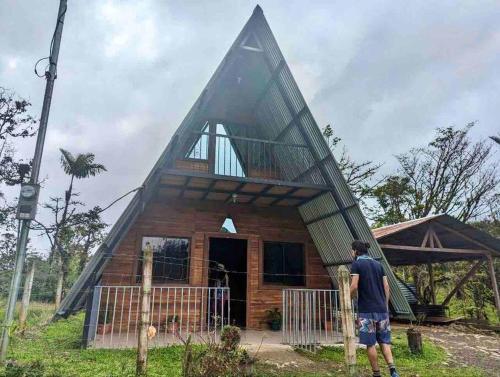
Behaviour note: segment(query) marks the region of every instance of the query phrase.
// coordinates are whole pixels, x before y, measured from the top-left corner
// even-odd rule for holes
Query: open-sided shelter
[[[466,224],[447,214],[439,214],[422,218],[374,229],[373,232],[391,266],[426,265],[429,273],[429,286],[431,294],[431,302],[434,306],[427,306],[427,310],[433,315],[445,313],[443,309],[458,291],[478,270],[483,265],[487,263],[497,312],[500,313],[500,299],[493,259],[500,257],[500,240],[470,225]],[[474,262],[468,272],[463,276],[458,278],[454,287],[439,305],[437,305],[433,269],[433,264],[459,261],[469,261]],[[420,298],[415,297],[415,305]],[[412,289],[406,291],[411,294]],[[415,311],[420,311],[415,307]]]
[[[65,316],[82,308],[87,307],[85,338],[92,338],[92,332],[128,332],[136,318],[143,246],[148,242],[154,246],[153,291],[152,323],[168,332],[172,323],[192,320],[195,326],[205,326],[205,322],[230,320],[244,327],[257,329],[265,326],[268,310],[282,307],[283,289],[330,289],[335,281],[336,267],[352,262],[350,243],[354,238],[371,242],[371,254],[383,263],[392,288],[391,308],[395,316],[412,317],[412,312],[366,221],[301,93],[281,52],[261,9],[257,6],[205,88],[181,124],[138,192],[113,227],[105,241],[92,258],[58,309],[58,315]],[[95,327],[111,319],[116,330]],[[181,314],[172,312],[187,303]],[[206,318],[207,304],[212,318]],[[216,297],[216,304],[207,303]]]

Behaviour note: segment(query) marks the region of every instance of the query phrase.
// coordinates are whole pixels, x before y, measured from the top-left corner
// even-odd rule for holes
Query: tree
[[[468,133],[475,124],[471,123],[464,128],[458,129],[454,127],[438,128],[434,139],[426,147],[415,148],[397,157],[399,168],[397,172],[386,179],[373,193],[378,206],[371,211],[377,226],[424,217],[431,214],[446,213],[466,222],[483,217],[488,213],[492,204],[500,199],[497,194],[500,178],[492,151],[492,145],[486,140],[473,142]]]
[[[497,136],[491,136],[490,138],[498,144],[500,144],[500,134]]]
[[[343,175],[355,196],[359,199],[369,196],[377,185],[372,183],[372,179],[376,174],[382,165],[380,164],[376,164],[372,161],[367,160],[360,163],[354,161],[349,155],[346,148],[343,147],[337,162],[340,169]],[[323,134],[331,151],[335,151],[342,139],[334,135],[334,131],[330,124],[323,129]]]
[[[14,140],[28,138],[36,134],[37,129],[35,120],[32,116],[28,114],[28,110],[31,105],[29,102],[16,96],[13,91],[0,87],[0,238],[0,269],[5,272],[13,268],[14,264],[15,252],[17,237],[15,217],[15,207],[5,197],[2,191],[2,184],[13,185],[21,183],[29,172],[30,167],[29,164],[23,164],[21,160],[16,160],[15,153]],[[1,279],[4,279],[7,275],[3,275]]]
[[[37,133],[36,121],[32,116],[28,114],[28,110],[31,105],[27,100],[18,97],[10,90],[0,87],[0,183],[6,183],[11,185],[20,183],[21,178],[20,173],[24,176],[29,172],[25,170],[19,171],[21,161],[16,161],[14,157],[15,148],[12,144],[13,139],[33,137]]]
[[[62,298],[62,293],[70,267],[70,262],[74,252],[72,242],[72,238],[75,234],[75,226],[83,226],[84,223],[90,224],[88,219],[93,219],[92,221],[100,224],[99,212],[89,215],[80,214],[76,212],[76,208],[84,204],[73,199],[79,194],[73,192],[74,180],[94,176],[106,170],[103,164],[94,163],[95,155],[91,153],[79,154],[75,156],[64,149],[60,149],[61,153],[61,165],[66,174],[70,175],[70,182],[68,188],[65,192],[64,199],[60,198],[51,198],[50,202],[43,205],[44,208],[50,210],[53,216],[53,220],[51,224],[43,224],[38,221],[36,229],[42,231],[47,237],[51,245],[51,258],[58,261],[58,278],[55,301],[56,307],[58,307]],[[92,237],[88,240],[92,244],[94,241]],[[81,228],[79,232],[84,232]],[[96,231],[90,233],[95,234]]]

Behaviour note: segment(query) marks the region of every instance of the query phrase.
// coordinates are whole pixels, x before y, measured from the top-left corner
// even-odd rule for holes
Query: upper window
[[[264,283],[285,285],[288,286],[305,286],[305,259],[303,245],[299,243],[271,242],[264,242],[264,261],[263,265],[264,269],[263,279]]]
[[[190,241],[186,238],[162,237],[142,237],[142,249],[143,251],[148,243],[153,247],[153,259],[152,282],[157,283],[177,282],[178,283],[187,283],[189,275],[189,247]],[[142,253],[139,261],[137,279],[139,283],[142,279]]]

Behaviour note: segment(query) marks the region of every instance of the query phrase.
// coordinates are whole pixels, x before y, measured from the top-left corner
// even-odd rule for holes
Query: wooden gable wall
[[[330,288],[330,280],[319,255],[297,210],[289,207],[258,207],[253,205],[233,204],[223,204],[219,202],[182,200],[174,201],[158,198],[149,204],[125,237],[103,272],[101,285],[136,285],[135,276],[137,269],[137,263],[143,236],[172,236],[191,238],[189,286],[206,286],[208,282],[207,266],[208,254],[208,241],[210,236],[243,238],[248,240],[247,257],[247,328],[265,328],[265,311],[276,307],[281,308],[282,300],[282,287],[265,285],[262,281],[262,255],[263,241],[303,242],[306,255],[306,288]],[[239,233],[235,234],[219,233],[221,226],[228,214],[230,214]]]

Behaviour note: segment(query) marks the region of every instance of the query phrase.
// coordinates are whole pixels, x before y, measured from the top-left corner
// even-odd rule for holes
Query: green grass
[[[8,358],[21,365],[31,365],[38,362],[42,364],[43,374],[32,374],[28,376],[61,377],[114,377],[135,376],[136,350],[114,350],[82,349],[80,345],[83,323],[83,313],[52,323],[46,324],[53,312],[53,306],[35,303],[30,312],[27,331],[24,337],[16,334],[12,337]],[[406,345],[406,334],[397,331],[394,335],[394,355],[398,368],[403,376],[436,377],[448,376],[459,377],[480,377],[485,376],[478,369],[446,365],[449,361],[445,352],[439,347],[428,341],[424,342],[424,353],[420,357],[410,354]],[[327,347],[314,354],[300,352],[316,363],[298,369],[288,368],[281,369],[265,364],[257,364],[257,376],[275,376],[284,377],[303,376],[307,377],[318,376],[343,376],[344,364],[343,348]],[[149,351],[148,376],[180,376],[183,349],[179,345]],[[364,350],[358,350],[358,360],[361,376],[369,376],[371,371]],[[0,368],[0,376],[4,375],[4,370]],[[385,365],[381,358],[380,365]]]
[[[441,348],[428,341],[424,341],[424,349],[422,355],[414,355],[408,351],[406,333],[399,331],[395,331],[393,335],[393,354],[399,373],[403,376],[436,377],[443,377],[447,376],[460,377],[482,377],[486,375],[477,368],[467,367],[456,367],[450,366],[451,362],[448,360],[446,352]],[[315,354],[303,353],[308,357],[317,362],[331,362],[336,365],[342,365],[344,360],[343,349],[338,347],[325,347]],[[366,355],[366,351],[362,349],[358,349],[357,354],[357,360],[360,372],[367,376],[371,375],[371,368]],[[379,365],[382,372],[386,371],[386,365],[379,349]]]
[[[80,345],[83,325],[83,313],[71,317],[45,326],[38,326],[40,315],[36,315],[37,310],[33,310],[30,314],[30,326],[24,338],[17,335],[12,337],[8,358],[20,364],[27,365],[37,362],[41,363],[45,372],[44,376],[79,377],[115,377],[135,376],[135,366],[136,352],[132,350],[106,350],[82,349]],[[180,376],[182,353],[182,347],[175,346],[161,349],[151,349],[149,353],[148,366],[149,376]],[[47,317],[47,310],[43,311],[42,317]],[[2,369],[1,373],[5,373]]]

